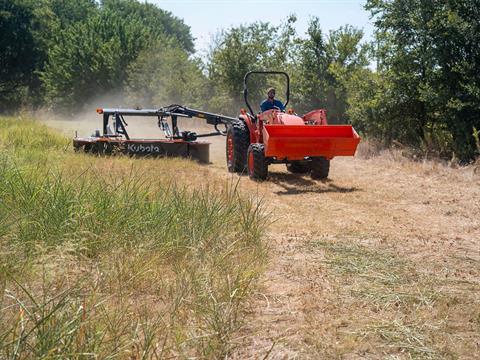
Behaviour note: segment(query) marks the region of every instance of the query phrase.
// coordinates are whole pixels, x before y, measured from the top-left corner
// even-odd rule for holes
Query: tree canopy
[[[377,30],[376,42],[377,50],[378,72],[386,78],[385,85],[387,90],[379,100],[381,105],[390,116],[389,138],[398,138],[406,143],[427,145],[433,141],[441,141],[446,149],[451,147],[462,161],[468,161],[474,157],[476,148],[473,130],[480,127],[480,86],[478,68],[480,61],[480,9],[476,0],[466,0],[428,1],[422,0],[390,1],[370,0],[365,7],[372,12]]]
[[[140,51],[162,40],[167,42],[171,39],[185,52],[189,54],[194,52],[193,39],[188,26],[170,13],[148,3],[143,3],[133,0],[104,0],[100,3],[93,0],[0,0],[0,23],[1,37],[0,103],[4,109],[19,107],[22,101],[27,101],[31,104],[43,104],[58,110],[72,109],[113,88],[121,89],[126,86],[128,66],[136,59]]]

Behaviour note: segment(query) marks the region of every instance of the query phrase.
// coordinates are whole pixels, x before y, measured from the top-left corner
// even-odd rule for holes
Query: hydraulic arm
[[[115,137],[124,136],[127,140],[131,140],[125,127],[128,125],[123,116],[149,116],[158,118],[158,125],[168,139],[181,139],[187,141],[194,141],[199,137],[203,137],[221,135],[226,135],[226,126],[237,119],[232,117],[189,108],[182,105],[173,104],[168,106],[157,109],[97,109],[98,114],[103,114],[103,137]],[[210,133],[198,134],[194,132],[186,131],[180,131],[178,124],[178,117],[189,118],[196,118],[205,119],[208,124],[214,126],[215,131]],[[110,120],[113,120],[113,132],[110,127]],[[225,129],[218,128],[223,125]],[[170,125],[167,121],[170,120]]]

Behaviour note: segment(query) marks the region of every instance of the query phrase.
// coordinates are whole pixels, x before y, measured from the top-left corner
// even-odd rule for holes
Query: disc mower
[[[249,101],[248,94],[248,79],[255,74],[284,76],[286,81],[286,98],[285,109],[289,101],[290,93],[290,78],[285,72],[263,71],[251,71],[244,76],[244,100],[249,111],[242,109],[237,120],[232,121],[228,124],[226,146],[227,167],[230,172],[242,172],[246,169],[250,178],[256,180],[265,180],[268,175],[268,165],[273,164],[286,164],[287,170],[293,173],[310,173],[313,179],[324,179],[328,177],[330,165],[330,160],[336,156],[354,156],[360,138],[351,125],[328,125],[325,109],[312,110],[300,117],[291,110],[285,112],[278,108],[255,114]]]
[[[203,163],[209,163],[209,147],[210,143],[198,140],[199,138],[220,135],[226,135],[226,126],[237,119],[226,116],[189,108],[181,105],[174,104],[158,109],[117,109],[99,108],[96,113],[102,115],[103,121],[102,130],[98,129],[89,137],[74,137],[73,142],[74,150],[98,154],[109,154],[120,153],[138,156],[175,156],[192,158]],[[126,129],[128,125],[125,119],[127,117],[157,117],[158,127],[164,132],[164,138],[141,139],[137,138],[131,138]],[[194,118],[204,119],[208,124],[213,126],[216,131],[200,134],[189,131],[180,131],[178,124],[178,118]]]

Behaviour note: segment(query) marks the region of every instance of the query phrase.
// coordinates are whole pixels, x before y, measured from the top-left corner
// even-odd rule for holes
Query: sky
[[[338,29],[341,25],[349,24],[364,30],[366,40],[370,40],[373,35],[373,26],[369,18],[369,13],[362,8],[366,0],[275,0],[245,0],[241,1],[237,0],[147,0],[163,9],[171,12],[176,16],[184,20],[185,24],[190,26],[192,34],[195,39],[195,46],[200,56],[205,55],[213,37],[218,31],[242,24],[247,24],[257,21],[265,21],[275,25],[281,24],[291,14],[295,14],[297,18],[296,28],[298,35],[303,35],[307,31],[309,19],[319,17],[322,29],[327,34],[329,30]]]

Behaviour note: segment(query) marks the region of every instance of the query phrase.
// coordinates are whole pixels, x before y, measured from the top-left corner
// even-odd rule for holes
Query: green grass
[[[193,172],[201,167],[185,160],[154,160],[162,164],[162,175],[151,165],[153,160],[136,160],[122,157],[104,158],[72,153],[67,139],[34,121],[16,118],[0,119],[0,288],[3,294],[0,301],[0,358],[161,358],[170,356],[210,358],[227,356],[235,344],[234,335],[242,324],[240,320],[245,301],[265,264],[266,252],[262,238],[265,221],[261,204],[238,194],[235,183],[193,186],[176,180],[176,174],[167,175],[170,166],[175,171]]]

